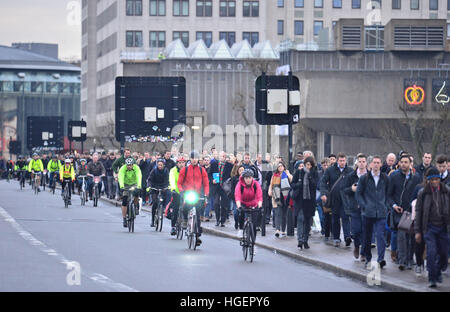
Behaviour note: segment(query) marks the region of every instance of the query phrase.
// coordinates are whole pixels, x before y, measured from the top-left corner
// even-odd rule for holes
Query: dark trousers
[[[345,213],[344,208],[341,204],[340,206],[336,207],[332,207],[332,228],[333,236],[334,240],[340,240],[341,224],[341,219],[342,221],[342,226],[344,234],[344,239],[349,237],[351,236],[350,231],[350,223],[349,216]]]
[[[272,203],[271,199],[268,195],[267,191],[263,191],[263,206],[265,213],[265,222],[268,223],[270,222],[270,218],[272,210]]]
[[[175,228],[178,216],[181,199],[180,194],[176,193],[177,192],[172,192],[172,209],[171,226]]]
[[[107,177],[105,176],[103,177],[102,178],[102,183],[105,187],[104,188],[104,193],[107,194],[108,194],[109,190],[108,188]]]
[[[332,217],[331,213],[325,213],[325,211],[323,215],[324,217],[324,234],[326,238],[329,238],[331,233]]]
[[[372,258],[371,247],[372,235],[374,228],[376,233],[377,245],[378,257],[377,262],[381,262],[384,258],[385,254],[385,242],[384,233],[386,218],[376,218],[364,217],[364,230],[365,248],[364,246],[365,251],[366,261],[370,262]]]
[[[151,191],[152,203],[152,224],[153,224],[155,216],[158,203],[158,192],[153,190]],[[167,205],[171,198],[171,192],[168,190],[164,190],[163,192],[162,190],[163,202],[163,209],[165,209]]]
[[[416,259],[416,263],[419,267],[420,266],[424,265],[424,259],[423,259],[425,248],[425,243],[423,238],[422,241],[419,243],[415,242],[414,252],[415,254]]]
[[[62,192],[63,192],[66,185],[67,184],[69,184],[69,188],[68,186],[69,192],[69,199],[71,199],[72,190],[72,186],[73,184],[71,180],[72,179],[63,179],[62,184]]]
[[[113,176],[107,176],[107,193],[109,198],[114,198],[115,196],[116,191],[115,187],[114,178]]]
[[[361,210],[358,210],[351,213],[351,233],[355,248],[362,247],[360,250],[360,255],[364,255],[365,257],[365,233],[364,228],[365,230],[364,218],[361,213]]]
[[[429,273],[429,282],[433,281],[436,282],[439,275],[441,275],[441,271],[446,270],[448,263],[448,235],[445,226],[441,227],[437,227],[430,224],[429,223],[427,231],[424,236],[425,241],[427,249],[427,269]]]
[[[216,191],[214,201],[214,208],[216,219],[216,223],[219,223],[224,224],[226,220],[230,206],[230,205],[228,197],[223,189],[219,186],[216,189]]]
[[[306,217],[304,216],[303,209],[298,210],[297,221],[297,238],[299,243],[307,243],[308,241],[310,230],[311,230],[312,218],[308,216]]]

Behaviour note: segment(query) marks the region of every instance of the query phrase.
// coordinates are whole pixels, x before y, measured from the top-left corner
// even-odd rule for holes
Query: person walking
[[[363,249],[365,257],[365,264],[367,269],[372,269],[371,261],[372,257],[371,248],[372,234],[375,228],[375,233],[377,241],[377,248],[378,256],[377,263],[381,269],[386,265],[385,257],[385,243],[384,232],[386,224],[386,218],[389,206],[388,203],[388,195],[389,179],[387,175],[381,172],[382,160],[380,156],[374,156],[371,161],[371,170],[360,177],[357,186],[355,196],[357,202],[360,208],[364,223],[363,228],[364,232],[362,236],[364,240],[364,245]]]
[[[347,158],[345,154],[339,153],[337,157],[337,162],[326,170],[320,184],[321,200],[328,205],[330,209],[331,206],[332,222],[332,230],[335,248],[339,246],[341,242],[340,238],[341,226],[341,221],[343,229],[346,247],[350,247],[351,243],[350,222],[349,217],[345,212],[340,193],[345,186],[344,182],[345,178],[353,172],[351,168],[347,166]]]
[[[398,231],[398,224],[402,215],[406,211],[411,212],[412,196],[417,185],[421,183],[421,177],[417,174],[413,174],[411,167],[411,157],[407,154],[402,154],[399,159],[399,163],[400,169],[392,173],[389,177],[389,183],[388,196],[389,206],[391,210],[390,214],[389,226],[393,232],[397,232],[397,241],[398,255],[399,269],[403,271],[405,267],[412,270],[414,238],[409,234],[404,231]]]
[[[417,174],[419,174],[421,181],[423,178],[425,173],[432,165],[431,166],[432,158],[432,154],[428,152],[425,152],[422,159],[422,163],[421,164],[414,167],[415,170]]]
[[[287,216],[287,212],[288,204],[286,201],[290,188],[290,182],[293,177],[287,169],[283,162],[279,162],[277,166],[275,172],[273,173],[269,187],[268,194],[272,199],[272,204],[275,217],[275,223],[276,230],[275,235],[277,238],[286,236]]]
[[[431,168],[426,175],[427,183],[423,190],[419,192],[417,199],[415,210],[416,213],[414,227],[416,241],[421,242],[424,238],[427,249],[427,265],[429,286],[433,288],[437,287],[437,282],[442,283],[442,272],[446,270],[448,265],[448,233],[450,233],[450,190],[445,184],[441,182],[439,172],[436,168]]]
[[[309,249],[308,240],[311,227],[311,222],[316,210],[316,191],[319,180],[318,171],[313,157],[309,156],[304,161],[304,168],[297,170],[294,174],[291,185],[293,190],[293,195],[292,195],[294,202],[295,214],[297,217],[297,232],[298,248],[303,249]]]

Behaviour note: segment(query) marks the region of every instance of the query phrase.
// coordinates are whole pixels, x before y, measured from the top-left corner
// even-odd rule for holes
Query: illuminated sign
[[[447,79],[437,78],[432,80],[432,98],[433,108],[435,109],[439,109],[446,106],[450,101],[450,95],[449,97],[450,89],[450,79]]]
[[[418,105],[422,104],[425,98],[425,92],[424,90],[421,86],[413,85],[406,88],[404,94],[405,101],[410,105]]]

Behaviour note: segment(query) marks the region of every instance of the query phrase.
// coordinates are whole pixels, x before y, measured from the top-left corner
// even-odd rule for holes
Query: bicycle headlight
[[[199,197],[197,193],[193,191],[190,191],[185,193],[184,198],[185,202],[191,205],[196,204],[198,201]]]

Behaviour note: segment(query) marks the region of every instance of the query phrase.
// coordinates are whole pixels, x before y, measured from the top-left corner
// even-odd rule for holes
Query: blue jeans
[[[342,205],[338,207],[332,207],[332,231],[334,240],[339,240],[340,242],[341,222],[341,218],[342,220],[342,224],[344,235],[344,239],[347,238],[351,237],[350,230],[350,223],[349,216],[345,213],[344,208]]]
[[[448,263],[448,234],[445,226],[441,227],[437,227],[430,224],[429,223],[427,231],[424,235],[424,239],[426,244],[427,254],[427,269],[429,273],[429,282],[433,281],[436,282],[439,275],[441,275],[441,271],[446,270]]]
[[[57,180],[58,182],[59,176],[58,172],[49,172],[50,177],[49,180],[49,186],[51,186],[53,182],[53,180],[55,180],[55,184]]]
[[[214,198],[215,197],[212,196],[208,197],[208,202],[205,208],[204,215],[204,217],[209,218],[210,218],[210,213],[214,204]]]
[[[361,247],[360,251],[360,255],[365,255],[365,230],[364,218],[362,215],[360,210],[352,212],[351,217],[351,234],[354,241],[355,248]]]
[[[398,248],[397,245],[397,231],[391,231],[391,251],[395,251],[396,252]]]
[[[318,212],[319,217],[321,226],[321,231],[323,235],[325,231],[325,218],[322,207],[322,200],[319,198],[316,202],[317,205],[316,208]]]
[[[377,262],[381,262],[384,258],[385,254],[385,244],[384,231],[386,222],[386,218],[374,218],[364,217],[365,229],[365,250],[366,262],[370,262],[372,258],[371,248],[372,234],[375,229],[377,244],[378,257]]]

